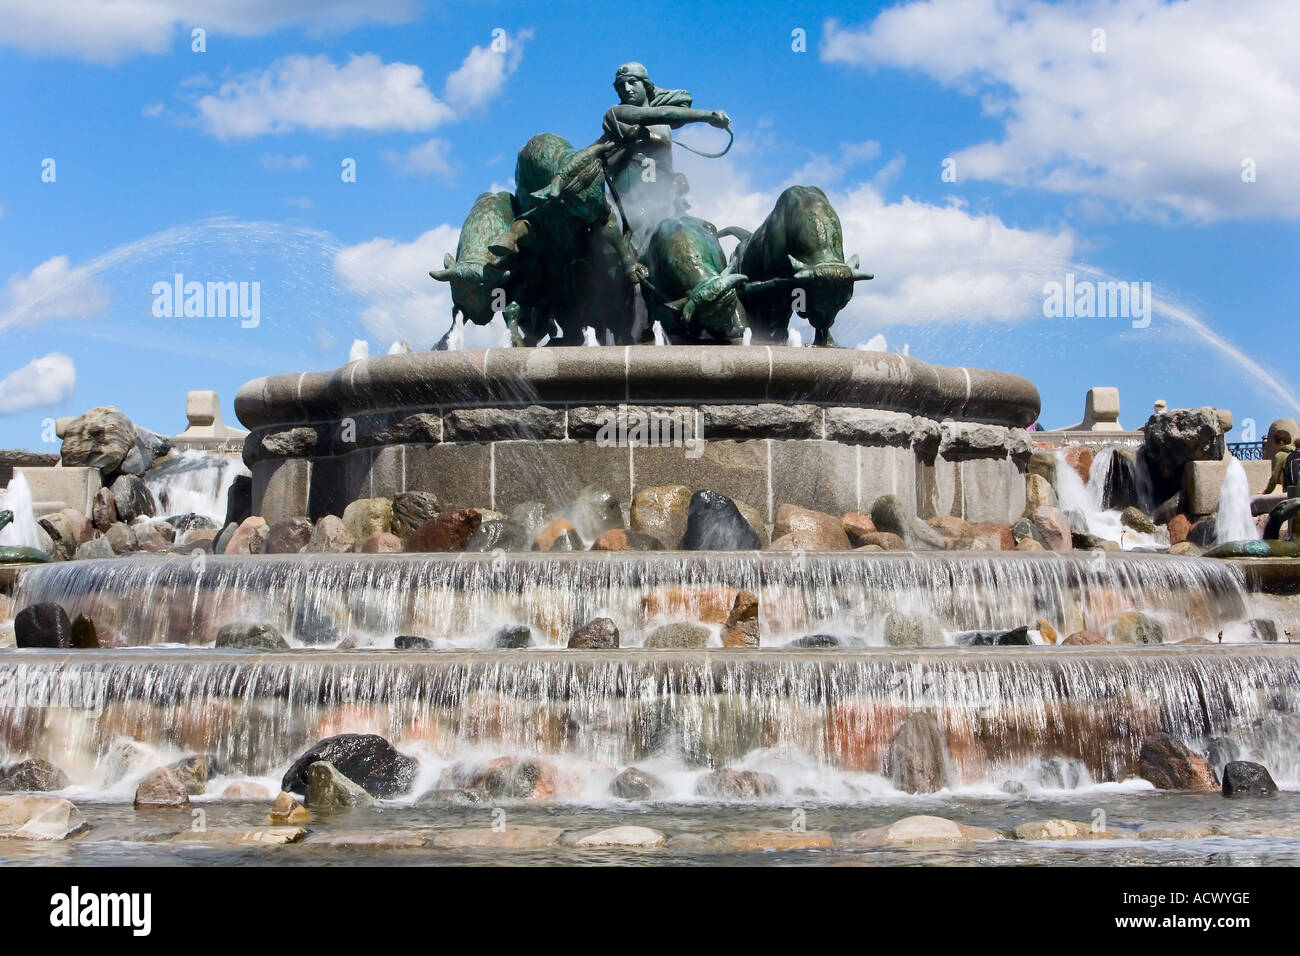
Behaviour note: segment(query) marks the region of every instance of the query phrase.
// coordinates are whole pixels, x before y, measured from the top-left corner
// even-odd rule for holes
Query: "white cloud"
[[[161,116],[166,108],[162,102],[156,102],[147,105],[142,108],[141,115],[148,118],[155,118]]]
[[[399,171],[418,174],[435,175],[445,179],[451,177],[455,169],[449,158],[450,144],[444,140],[433,138],[404,152],[396,151],[384,151],[380,154],[386,161],[394,165]]]
[[[1032,0],[915,0],[885,10],[865,27],[846,28],[831,20],[824,27],[822,59],[870,68],[889,67],[916,70],[981,101],[982,115],[1002,123],[1002,137],[954,151],[958,177],[1106,198],[1138,215],[1163,218],[1173,215],[1200,222],[1239,217],[1300,217],[1300,181],[1291,171],[1300,167],[1300,64],[1295,38],[1300,35],[1300,4],[1270,0],[1192,0],[1168,4],[1153,0],[1082,0],[1064,6]],[[1257,182],[1242,181],[1242,162],[1255,160]],[[1093,52],[1094,29],[1104,29],[1105,52]]]
[[[263,168],[271,171],[294,170],[300,170],[308,168],[310,164],[308,157],[302,154],[290,156],[276,153],[262,155],[260,161]]]
[[[312,209],[314,205],[313,200],[309,197],[289,197],[284,201],[290,205],[301,210],[308,210]]]
[[[7,0],[0,30],[0,43],[32,53],[74,57],[101,63],[114,63],[131,55],[164,53],[182,36],[188,46],[190,30],[199,26],[211,34],[239,36],[261,35],[291,24],[304,24],[315,29],[344,29],[365,22],[396,23],[409,21],[419,12],[417,0],[369,0],[361,5],[352,0],[114,0]]]
[[[85,319],[100,315],[107,304],[109,297],[107,289],[97,282],[85,268],[70,268],[68,256],[56,256],[45,261],[26,274],[18,273],[11,276],[1,297],[0,328],[36,325],[46,321],[58,319]]]
[[[65,354],[54,352],[33,360],[23,367],[0,379],[0,414],[9,414],[34,408],[58,404],[70,397],[76,382],[76,371],[74,361]]]
[[[303,129],[332,133],[353,129],[369,131],[417,131],[430,129],[455,117],[451,107],[434,96],[425,85],[421,68],[407,63],[384,64],[376,54],[353,55],[346,63],[338,67],[325,56],[290,55],[261,70],[255,70],[223,83],[216,94],[205,95],[197,103],[199,123],[208,131],[221,138],[245,137]]]
[[[507,78],[516,70],[522,58],[524,44],[534,36],[532,30],[522,30],[513,37],[503,36],[504,50],[498,51],[488,47],[474,46],[459,68],[446,78],[444,97],[457,111],[462,113],[478,109],[497,96],[503,89]]]

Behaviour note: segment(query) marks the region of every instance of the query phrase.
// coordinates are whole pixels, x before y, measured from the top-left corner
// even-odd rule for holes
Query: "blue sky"
[[[449,296],[425,274],[453,249],[460,220],[480,190],[511,187],[515,152],[531,134],[551,130],[582,146],[598,137],[616,65],[640,59],[660,87],[691,89],[696,106],[730,113],[737,144],[724,160],[681,159],[697,214],[753,229],[787,184],[823,185],[842,216],[847,247],[877,279],[863,285],[835,328],[846,346],[883,335],[887,346],[936,363],[1005,369],[1030,377],[1041,390],[1046,428],[1077,422],[1088,386],[1118,385],[1126,426],[1141,424],[1153,403],[1225,406],[1263,431],[1274,417],[1298,414],[1294,340],[1300,203],[1300,5],[1284,0],[1044,3],[986,0],[872,3],[660,3],[642,8],[573,3],[544,11],[525,3],[159,1],[130,7],[82,0],[12,0],[0,25],[4,144],[0,165],[0,447],[57,450],[43,441],[44,420],[114,403],[140,424],[169,434],[183,430],[186,390],[216,388],[232,423],[235,390],[256,375],[340,366],[358,337],[379,354],[398,338],[427,349],[448,326]],[[1079,280],[1150,282],[1155,306],[1147,327],[1124,318],[1045,318],[1043,287],[1072,273]],[[154,284],[180,272],[187,280],[260,283],[260,322],[246,329],[236,317],[156,317]],[[725,142],[718,130],[688,128],[678,136],[707,150]],[[497,326],[470,335],[470,345],[497,345]],[[356,160],[356,182],[341,180],[344,159]],[[193,51],[192,29],[205,29],[206,51]],[[949,158],[957,181],[941,176]]]

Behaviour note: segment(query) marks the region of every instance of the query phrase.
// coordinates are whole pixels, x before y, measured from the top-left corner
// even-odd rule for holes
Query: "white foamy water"
[[[661,322],[655,321],[652,326],[652,330],[654,338],[654,344],[657,346],[663,346],[668,344]]]
[[[1248,478],[1241,462],[1234,457],[1229,460],[1224,480],[1221,486],[1218,501],[1218,515],[1216,525],[1216,543],[1221,544],[1234,541],[1258,539],[1259,535],[1251,510],[1251,495]]]
[[[145,482],[158,503],[162,514],[169,516],[195,513],[207,517],[219,526],[224,522],[227,506],[227,495],[230,487],[236,477],[251,474],[241,461],[230,456],[192,450],[173,455],[146,475]]]
[[[14,516],[13,522],[0,531],[0,545],[21,546],[40,548],[40,542],[29,483],[20,472],[14,476],[0,500],[0,510],[10,510]]]
[[[1089,470],[1089,478],[1086,485],[1061,451],[1056,452],[1056,489],[1060,509],[1068,514],[1075,512],[1082,516],[1088,533],[1118,543],[1126,550],[1159,544],[1158,536],[1138,532],[1121,524],[1121,511],[1104,508],[1103,503],[1106,479],[1115,451],[1108,448],[1097,453]]]

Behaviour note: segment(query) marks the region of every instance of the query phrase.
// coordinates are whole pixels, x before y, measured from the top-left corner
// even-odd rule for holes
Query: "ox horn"
[[[446,268],[437,270],[431,270],[428,274],[437,281],[450,282],[454,274],[454,270]]]
[[[787,255],[788,260],[795,271],[793,278],[798,280],[814,278],[814,273],[813,268],[792,255]]]
[[[874,274],[866,273],[860,269],[860,260],[858,254],[853,254],[846,263],[851,271],[853,281],[859,281],[870,280],[874,278]]]

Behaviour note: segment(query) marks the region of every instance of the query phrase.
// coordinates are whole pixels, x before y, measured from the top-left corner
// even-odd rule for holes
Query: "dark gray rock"
[[[1193,409],[1175,409],[1152,415],[1146,425],[1142,451],[1149,462],[1166,475],[1176,475],[1191,460],[1215,460],[1221,457],[1220,444],[1222,433],[1218,414],[1212,406]]]
[[[313,528],[311,520],[303,515],[276,522],[269,527],[262,549],[263,554],[295,554],[301,552],[311,539]]]
[[[116,478],[111,487],[118,521],[129,522],[142,515],[151,517],[157,514],[157,506],[152,494],[142,479],[134,475],[123,474]]]
[[[241,475],[234,478],[228,489],[226,514],[223,526],[228,527],[233,523],[236,527],[252,515],[252,483],[251,476],[245,476]]]
[[[342,773],[329,761],[315,761],[306,768],[306,783],[304,789],[304,805],[313,810],[328,810],[372,806],[376,805],[376,800],[367,790]]]
[[[1259,763],[1236,760],[1226,764],[1223,774],[1222,792],[1225,797],[1266,797],[1275,795],[1278,789],[1267,769]]]
[[[483,796],[476,791],[468,789],[447,788],[430,790],[419,797],[414,805],[418,808],[430,808],[434,809],[479,806],[483,801]]]
[[[1163,733],[1153,735],[1144,741],[1139,754],[1139,774],[1159,790],[1219,790],[1220,784],[1214,770],[1205,759],[1192,752],[1182,741]]]
[[[1028,635],[1029,630],[1028,626],[1022,626],[1008,631],[971,631],[959,633],[953,636],[954,644],[965,646],[1031,646],[1032,642]]]
[[[499,629],[494,635],[492,641],[492,646],[499,649],[515,649],[528,647],[531,642],[531,629],[525,625],[508,625]]]
[[[585,546],[576,529],[568,528],[556,537],[549,548],[549,552],[572,552],[585,550]]]
[[[214,540],[213,549],[213,553],[218,554],[223,554],[229,542],[239,528],[239,524],[228,523],[220,533]]]
[[[761,546],[760,538],[743,516],[732,499],[711,490],[696,491],[691,497],[688,511],[686,531],[680,546],[684,550],[758,550]]]
[[[571,649],[610,649],[619,647],[619,631],[613,620],[603,617],[592,620],[575,630],[570,637],[567,646]]]
[[[908,716],[891,742],[882,762],[882,772],[890,778],[896,788],[906,793],[932,793],[953,785],[955,774],[942,730],[935,715],[923,712],[914,712]]]
[[[61,790],[69,786],[70,781],[67,776],[58,766],[41,759],[28,759],[0,768],[0,792],[44,792]]]
[[[715,799],[730,800],[756,799],[777,796],[781,792],[779,780],[773,775],[755,771],[739,771],[732,769],[719,769],[706,774],[697,781],[695,791],[697,796]]]
[[[467,542],[464,550],[468,552],[488,552],[499,549],[509,551],[525,551],[531,549],[532,537],[524,527],[508,520],[484,521],[472,535]]]
[[[609,790],[612,795],[627,800],[650,800],[666,794],[667,789],[663,782],[653,775],[634,767],[629,767],[616,776],[611,783]]]
[[[146,429],[135,426],[135,433],[133,445],[124,458],[120,467],[121,472],[142,477],[158,458],[167,454],[171,449],[170,441]]]
[[[1214,546],[1217,540],[1217,515],[1211,515],[1198,521],[1193,525],[1188,533],[1186,540],[1202,548],[1209,548]]]
[[[409,792],[415,781],[419,766],[416,760],[399,752],[382,736],[367,734],[343,734],[321,740],[296,759],[282,779],[281,790],[292,793],[305,793],[307,769],[314,763],[327,761],[342,774],[374,796],[386,798]]]
[[[215,642],[216,648],[234,648],[264,650],[287,649],[289,645],[275,628],[267,624],[245,623],[229,623],[219,629]]]
[[[434,645],[433,641],[425,637],[408,635],[402,635],[394,638],[394,646],[396,649],[409,650],[421,650],[432,649]]]
[[[68,648],[72,646],[72,624],[65,610],[60,605],[53,603],[41,603],[25,607],[14,616],[15,644],[19,648]]]
[[[841,639],[833,635],[827,634],[813,634],[801,637],[791,641],[787,646],[793,648],[835,648],[843,646]]]
[[[88,616],[81,614],[72,621],[71,643],[73,647],[80,649],[96,649],[101,646],[94,623]]]
[[[1250,619],[1247,623],[1251,631],[1251,639],[1256,642],[1273,643],[1278,642],[1278,633],[1276,623],[1273,619],[1260,618]]]
[[[336,644],[346,636],[346,619],[340,620],[339,613],[332,608],[331,604],[322,600],[308,599],[293,606],[289,624],[292,635],[303,644],[311,646],[319,646]]]
[[[392,502],[392,532],[404,539],[428,521],[437,516],[442,510],[439,499],[434,493],[425,491],[404,492],[395,496]]]
[[[165,519],[176,531],[178,536],[195,530],[219,530],[218,526],[207,516],[191,512],[186,514],[170,516]]]

